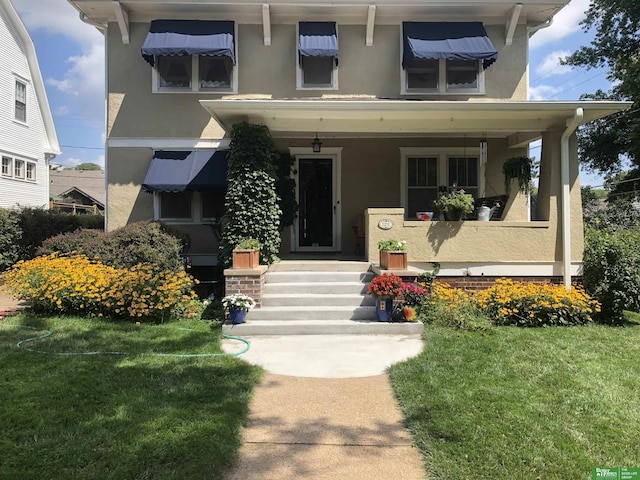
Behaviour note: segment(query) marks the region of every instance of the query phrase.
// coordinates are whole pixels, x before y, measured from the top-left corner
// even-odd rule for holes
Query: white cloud
[[[552,99],[550,98],[563,90],[559,87],[548,85],[540,85],[535,87],[530,87],[529,92],[529,99],[535,101]]]
[[[15,7],[28,29],[32,31],[41,29],[51,34],[61,35],[77,43],[81,51],[79,55],[70,56],[67,60],[68,69],[61,78],[46,77],[46,83],[69,96],[74,115],[89,118],[104,118],[104,37],[96,28],[81,21],[78,12],[65,0],[12,0]],[[42,72],[45,77],[47,72]]]
[[[55,115],[60,116],[65,116],[69,114],[69,109],[67,106],[63,105],[62,105],[58,107],[55,113]]]
[[[63,166],[68,167],[74,167],[84,162],[81,159],[73,157],[68,157],[63,159],[59,159],[59,161]]]
[[[544,58],[541,64],[536,67],[535,71],[538,76],[542,78],[553,76],[563,75],[571,72],[572,68],[571,66],[564,65],[560,65],[560,59],[569,56],[570,52],[566,50],[558,50],[550,53]]]
[[[105,155],[99,155],[99,157],[92,163],[95,163],[99,165],[104,169],[105,165]]]
[[[585,12],[588,11],[590,0],[572,0],[569,4],[558,13],[554,18],[553,24],[549,27],[541,30],[534,34],[530,42],[530,48],[537,48],[549,43],[559,40],[580,30],[581,28],[579,24],[586,16]]]

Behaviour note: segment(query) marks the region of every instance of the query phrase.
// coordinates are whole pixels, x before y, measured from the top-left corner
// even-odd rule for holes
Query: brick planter
[[[380,251],[380,268],[386,270],[407,270],[407,251]]]
[[[259,251],[252,249],[233,249],[233,269],[251,269],[259,267]]]
[[[256,302],[256,308],[261,308],[262,293],[265,280],[264,277],[268,269],[268,266],[259,266],[252,269],[238,269],[234,268],[224,270],[225,284],[225,295],[241,293],[248,295]]]

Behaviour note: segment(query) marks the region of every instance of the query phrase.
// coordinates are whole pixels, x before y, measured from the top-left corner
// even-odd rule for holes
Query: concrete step
[[[317,294],[366,294],[368,284],[361,282],[300,282],[298,283],[265,283],[263,290],[263,294],[290,294],[294,295],[299,294],[306,294],[310,292]]]
[[[393,323],[359,320],[341,320],[328,322],[323,320],[295,320],[284,322],[267,320],[258,322],[247,321],[246,323],[237,325],[223,325],[223,334],[238,336],[261,335],[314,335],[357,334],[369,335],[374,334],[409,335],[421,336],[423,329],[423,323]]]
[[[284,260],[274,264],[269,267],[269,272],[287,272],[300,271],[331,272],[364,272],[369,270],[371,265],[369,262],[357,261],[320,260]]]
[[[298,320],[320,320],[324,321],[343,320],[373,320],[377,319],[375,306],[281,306],[279,307],[264,307],[250,311],[247,315],[247,321],[261,321],[270,320],[286,322]]]
[[[306,307],[315,307],[322,306],[326,307],[337,306],[375,306],[375,299],[369,295],[351,294],[317,294],[301,293],[297,294],[289,293],[283,293],[281,294],[265,294],[262,298],[262,308],[269,307],[291,306]]]
[[[265,276],[265,283],[303,283],[318,282],[322,283],[335,282],[355,282],[368,283],[373,277],[373,273],[360,271],[352,272],[344,272],[292,271],[277,271],[273,272],[269,271]]]

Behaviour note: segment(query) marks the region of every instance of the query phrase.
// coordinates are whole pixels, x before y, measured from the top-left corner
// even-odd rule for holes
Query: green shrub
[[[246,249],[259,250],[261,246],[260,242],[258,240],[251,238],[244,240],[237,244],[236,248],[239,249]]]
[[[138,264],[149,264],[160,270],[179,270],[184,264],[184,257],[185,245],[181,239],[175,236],[159,223],[149,221],[132,223],[109,233],[99,232],[92,230],[80,230],[70,233],[58,235],[45,241],[38,251],[39,256],[57,252],[69,254],[75,252],[85,255],[90,258],[99,260],[106,265],[118,268],[130,268]]]
[[[0,208],[0,273],[18,260],[19,248],[19,243],[22,232],[19,226],[18,217],[16,211]]]
[[[262,263],[268,265],[278,260],[278,254],[281,240],[279,226],[281,211],[275,189],[276,170],[274,165],[277,154],[268,129],[262,125],[252,125],[245,122],[233,126],[228,171],[228,187],[225,199],[226,212],[223,218],[223,226],[218,260],[225,267],[231,264],[233,248],[246,238],[254,238],[261,242],[260,256]]]
[[[33,258],[44,240],[58,234],[70,232],[80,229],[91,229],[104,230],[104,217],[101,215],[78,215],[35,208],[24,208],[19,211],[19,224],[22,231],[22,236],[19,243],[19,255],[21,259]]]
[[[623,310],[628,310],[640,312],[640,248],[640,228],[631,230],[622,230],[612,233],[587,229],[585,237],[585,247],[583,263],[583,280],[586,291],[601,303],[602,310],[595,320],[605,323],[617,323],[624,320]]]

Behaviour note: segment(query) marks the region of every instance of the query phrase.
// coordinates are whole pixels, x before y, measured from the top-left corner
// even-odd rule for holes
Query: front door
[[[296,157],[297,185],[297,191],[299,207],[298,217],[295,227],[295,245],[297,251],[337,251],[337,223],[339,202],[336,196],[336,157],[329,155],[319,155],[315,156],[300,156]]]

